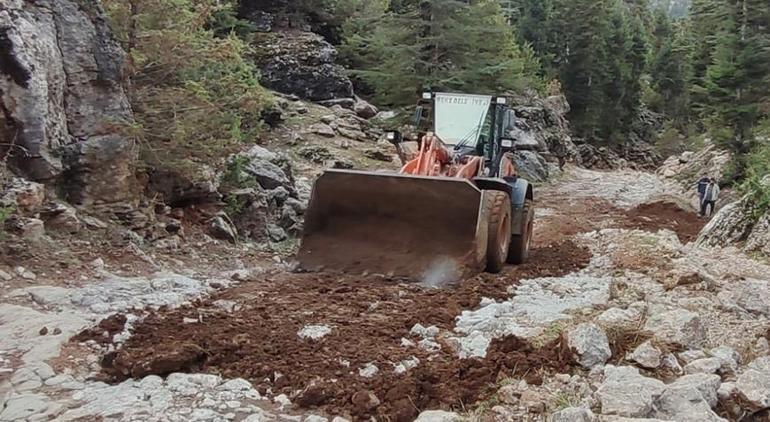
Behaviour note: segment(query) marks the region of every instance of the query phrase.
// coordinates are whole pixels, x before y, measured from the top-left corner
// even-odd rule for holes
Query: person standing
[[[704,200],[707,188],[709,186],[710,180],[708,176],[704,175],[697,181],[697,189],[700,207],[699,216],[704,216],[704,207],[705,205]]]
[[[705,191],[703,199],[701,203],[701,216],[711,216],[714,211],[716,202],[718,199],[719,191],[719,187],[714,178],[710,179]]]

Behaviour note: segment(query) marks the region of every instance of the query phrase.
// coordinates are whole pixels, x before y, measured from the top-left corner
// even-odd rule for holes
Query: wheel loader
[[[514,128],[515,116],[505,97],[448,93],[424,93],[417,107],[414,124],[418,131],[415,142],[406,141],[399,131],[386,132],[386,136],[399,153],[404,166],[396,173],[330,169],[321,174],[315,182],[305,217],[305,227],[297,257],[301,268],[308,271],[333,270],[354,273],[376,273],[427,281],[438,276],[444,283],[485,270],[492,273],[500,272],[506,263],[521,264],[528,258],[533,229],[534,201],[532,184],[517,176],[512,160],[514,141],[509,135]]]

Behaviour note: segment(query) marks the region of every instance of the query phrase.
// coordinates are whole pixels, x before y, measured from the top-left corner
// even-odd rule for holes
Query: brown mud
[[[662,229],[668,229],[674,231],[678,236],[682,244],[695,240],[702,229],[708,221],[706,218],[699,218],[695,212],[683,209],[673,203],[667,202],[652,202],[654,203],[643,204],[625,212],[625,218],[622,225],[623,228],[628,228],[655,231]]]
[[[464,310],[477,307],[482,297],[509,298],[508,287],[525,278],[566,275],[587,265],[591,254],[569,240],[533,250],[530,264],[512,267],[501,275],[481,274],[456,285],[438,289],[397,282],[381,276],[354,276],[330,273],[284,274],[245,284],[189,307],[175,310],[152,312],[133,331],[132,337],[116,352],[103,358],[104,373],[116,381],[153,374],[164,375],[174,372],[204,372],[249,379],[261,393],[286,394],[298,405],[308,408],[321,408],[331,413],[348,413],[358,420],[373,416],[395,420],[412,420],[420,408],[469,408],[491,391],[500,379],[517,376],[538,384],[543,371],[565,371],[569,363],[564,356],[560,340],[539,349],[513,337],[492,341],[486,359],[458,359],[451,340],[440,336],[436,340],[442,347],[438,353],[430,353],[416,346],[402,347],[402,337],[418,344],[421,339],[409,333],[416,323],[451,331],[456,316]],[[298,333],[305,325],[328,325],[332,332],[318,341],[300,338]],[[214,300],[236,300],[243,307],[229,314],[216,307]],[[394,365],[414,357],[420,360],[419,365],[403,374],[394,373]],[[371,363],[380,369],[372,378],[360,377],[359,369]],[[359,398],[371,391],[381,403],[374,407]],[[204,321],[186,324],[184,319]]]

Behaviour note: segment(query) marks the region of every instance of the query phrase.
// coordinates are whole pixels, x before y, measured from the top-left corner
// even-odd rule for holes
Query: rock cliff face
[[[580,158],[577,149],[571,139],[569,124],[566,115],[569,111],[569,105],[564,95],[554,95],[543,98],[536,95],[514,98],[512,106],[517,118],[515,128],[510,134],[515,140],[516,151],[514,155],[514,161],[518,171],[527,179],[533,181],[543,181],[548,179],[556,164],[560,155],[567,159],[571,159],[579,164]]]
[[[720,210],[703,230],[698,239],[698,243],[714,246],[724,246],[732,244],[740,244],[745,251],[761,253],[766,256],[770,256],[770,211],[759,212],[749,196],[745,196],[739,200],[731,203]],[[770,188],[770,174],[763,179],[762,183],[766,188]]]
[[[19,0],[0,0],[0,131],[3,147],[10,152],[10,163],[15,172],[33,180],[55,185],[71,203],[86,205],[133,201],[136,195],[133,165],[136,153],[135,142],[120,133],[119,127],[132,121],[132,112],[122,85],[125,54],[113,38],[106,22],[103,9],[97,0],[41,0],[32,2]]]

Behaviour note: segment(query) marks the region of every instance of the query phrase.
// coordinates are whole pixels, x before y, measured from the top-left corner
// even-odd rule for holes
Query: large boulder
[[[737,201],[728,204],[719,210],[701,232],[697,240],[697,245],[722,246],[745,242],[744,247],[746,251],[763,253],[770,257],[770,210],[759,210],[750,195],[746,195]],[[762,179],[760,188],[770,190],[770,174]]]
[[[702,346],[705,340],[706,333],[698,314],[684,309],[675,309],[670,311],[655,313],[649,317],[645,324],[644,329],[652,333],[657,340],[664,343],[668,343],[686,347],[696,348]]]
[[[753,410],[764,408],[770,406],[770,356],[762,356],[751,362],[745,370],[739,376],[736,382],[736,387],[739,394],[743,401],[747,403]]]
[[[653,405],[660,397],[666,388],[665,384],[659,380],[642,376],[636,368],[630,367],[615,367],[611,365],[607,365],[604,370],[605,380],[600,386],[596,393],[601,406],[601,414],[631,417],[648,417],[653,409]]]
[[[134,118],[123,86],[125,54],[113,37],[100,2],[96,0],[43,0],[37,1],[1,0],[0,8],[0,110],[1,142],[6,145],[12,144],[10,164],[15,171],[34,181],[57,184],[69,201],[78,204],[133,202],[138,196],[134,174],[136,146],[132,139],[122,134],[119,128],[121,124],[130,124]]]
[[[262,76],[261,81],[264,86],[282,93],[291,94],[313,101],[321,101],[339,98],[353,98],[353,85],[342,66],[335,64],[337,50],[320,36],[313,33],[292,31],[288,32],[262,34],[257,41],[260,53],[258,59]]]
[[[590,369],[597,365],[604,364],[612,355],[607,336],[602,329],[592,323],[583,323],[568,331],[567,336],[567,343],[574,356],[575,361],[585,368]]]

